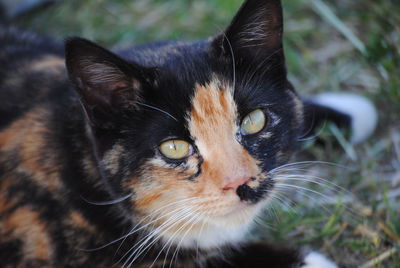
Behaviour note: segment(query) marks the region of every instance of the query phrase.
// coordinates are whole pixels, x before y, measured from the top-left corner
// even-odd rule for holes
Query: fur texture
[[[315,114],[343,125],[349,125],[349,115],[300,99],[287,79],[282,42],[282,14],[280,0],[247,0],[243,5],[229,27],[223,32],[206,41],[194,42],[166,42],[133,47],[127,50],[112,52],[92,42],[79,38],[69,38],[63,46],[29,33],[8,27],[0,27],[0,65],[8,68],[0,68],[0,209],[0,258],[2,267],[144,267],[169,265],[179,267],[309,267],[302,251],[246,242],[245,237],[255,217],[268,202],[276,188],[272,171],[288,162],[307,130],[315,128],[320,121],[310,120]],[[190,144],[190,153],[181,159],[169,159],[159,149],[161,142],[177,138]],[[246,134],[241,129],[242,120],[258,108],[266,118],[265,126],[255,134]]]

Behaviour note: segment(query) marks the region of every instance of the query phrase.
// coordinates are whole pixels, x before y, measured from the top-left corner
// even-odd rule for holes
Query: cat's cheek
[[[184,199],[184,195],[177,184],[166,183],[167,178],[164,177],[164,181],[163,182],[153,179],[147,179],[145,182],[140,179],[133,179],[133,183],[131,185],[134,194],[132,198],[132,205],[134,210],[144,214],[149,214],[155,211],[162,213],[165,211],[169,211],[172,207],[167,205],[180,199]]]
[[[171,168],[159,159],[152,159],[144,164],[138,176],[130,178],[124,182],[124,188],[128,188],[133,192],[132,203],[133,209],[143,214],[148,214],[157,211],[160,213],[164,213],[165,211],[169,211],[173,208],[183,207],[185,200],[193,196],[191,188],[189,186],[194,183],[187,180],[194,173],[192,172]],[[175,202],[175,207],[171,204]]]

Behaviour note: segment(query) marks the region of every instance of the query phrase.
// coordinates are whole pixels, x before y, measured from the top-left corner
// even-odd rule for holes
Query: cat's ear
[[[66,64],[70,79],[75,85],[81,98],[81,100],[92,124],[101,128],[109,128],[113,126],[113,117],[121,115],[124,111],[135,110],[143,89],[151,83],[155,77],[155,71],[124,60],[118,56],[94,43],[84,39],[78,38],[67,39],[65,44]]]
[[[247,0],[241,7],[228,28],[220,35],[215,38],[214,42],[214,46],[219,48],[224,54],[229,55],[233,49],[234,54],[240,57],[255,59],[261,59],[269,55],[282,53],[282,44],[283,22],[282,8],[280,0]]]

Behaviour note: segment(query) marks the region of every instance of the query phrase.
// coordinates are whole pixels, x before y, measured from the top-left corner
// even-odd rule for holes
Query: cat
[[[192,42],[165,42],[135,46],[128,49],[112,52],[90,41],[78,37],[66,39],[65,47],[48,39],[8,26],[0,26],[0,267],[305,267],[338,267],[318,252],[282,247],[261,242],[247,242],[246,236],[255,217],[274,195],[276,183],[273,171],[289,162],[303,137],[311,134],[320,123],[329,120],[341,126],[354,128],[354,141],[358,142],[371,133],[374,127],[372,108],[364,101],[365,110],[357,115],[350,109],[354,104],[336,108],[347,96],[321,96],[319,100],[301,98],[287,79],[282,39],[283,29],[282,7],[279,0],[246,0],[226,30],[204,41]]]

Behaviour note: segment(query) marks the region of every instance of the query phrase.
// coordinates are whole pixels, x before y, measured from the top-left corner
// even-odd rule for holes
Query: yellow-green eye
[[[264,112],[260,109],[256,109],[247,115],[243,120],[241,124],[241,131],[243,135],[254,134],[260,132],[264,127],[266,123],[266,118]]]
[[[159,149],[162,154],[168,158],[173,159],[182,159],[188,156],[192,153],[192,149],[191,145],[187,142],[182,140],[173,139],[163,142],[159,147]]]

